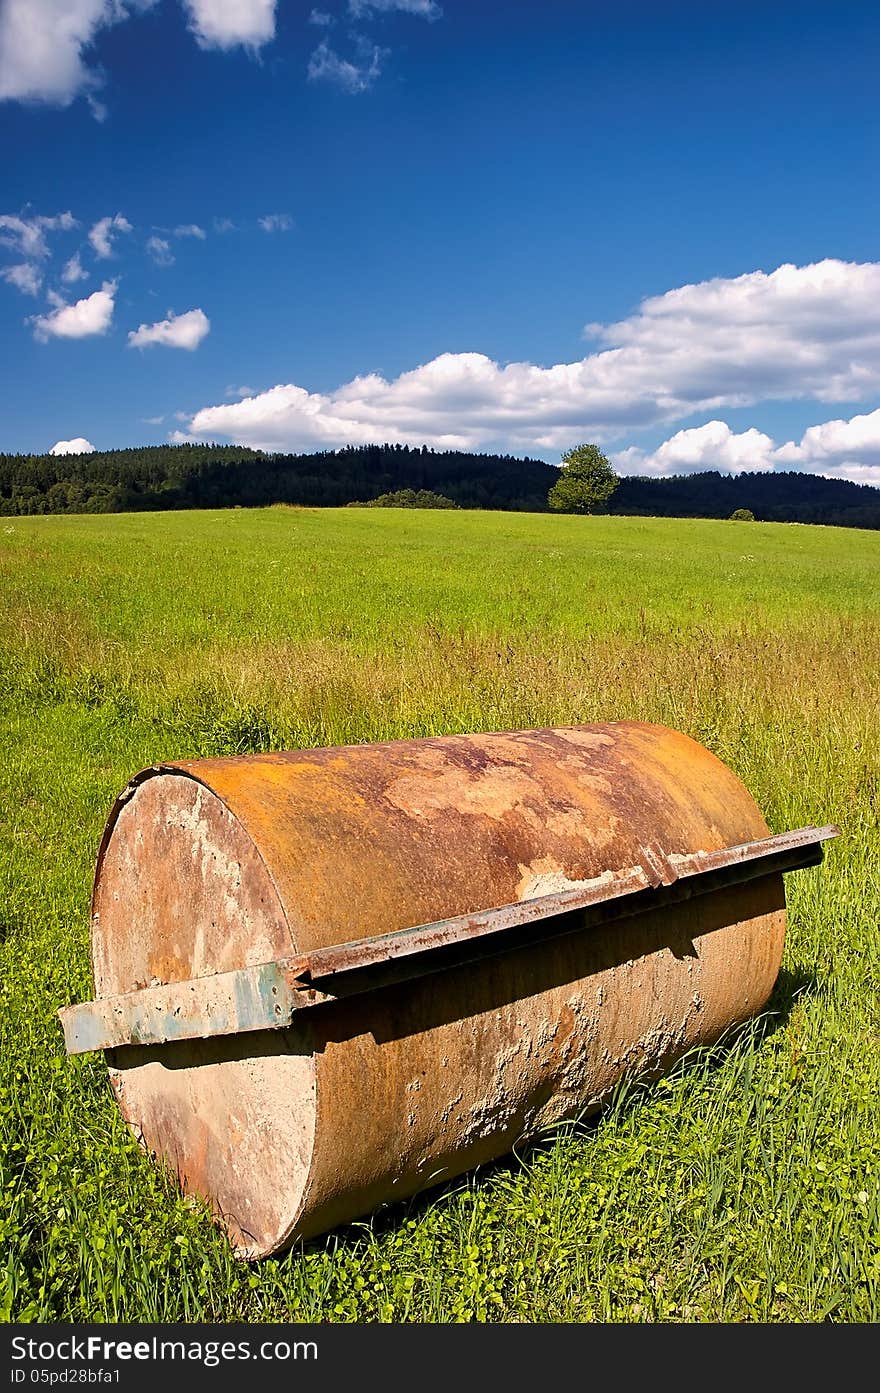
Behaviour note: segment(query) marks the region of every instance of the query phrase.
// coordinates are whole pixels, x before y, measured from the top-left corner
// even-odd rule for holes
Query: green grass
[[[28,1320],[876,1320],[880,1314],[880,1201],[878,968],[880,728],[880,534],[782,525],[375,510],[276,510],[3,520],[0,526],[0,739],[0,988],[2,992],[0,1312]],[[630,1081],[598,1122],[561,1129],[533,1151],[253,1267],[235,1261],[223,1236],[137,1148],[112,1102],[102,1058],[65,1058],[55,1008],[88,995],[88,898],[97,839],[113,797],[136,768],[165,758],[622,717],[657,720],[690,732],[732,766],[754,793],[775,830],[834,819],[844,830],[822,869],[789,876],[789,932],[782,976],[767,1013],[718,1047],[692,1055],[653,1088]]]

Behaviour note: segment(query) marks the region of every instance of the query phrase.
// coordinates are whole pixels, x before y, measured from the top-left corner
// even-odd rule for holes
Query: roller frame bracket
[[[824,842],[840,834],[835,826],[804,828],[717,851],[667,855],[659,846],[642,847],[642,864],[602,875],[557,893],[312,951],[223,973],[176,982],[149,984],[131,992],[63,1008],[59,1012],[69,1055],[130,1046],[147,1046],[289,1027],[298,1012],[563,935],[672,904],[753,879],[820,864]]]

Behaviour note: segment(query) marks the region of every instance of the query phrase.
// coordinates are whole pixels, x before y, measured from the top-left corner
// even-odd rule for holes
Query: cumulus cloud
[[[711,470],[727,473],[774,470],[796,470],[880,486],[880,408],[867,414],[857,415],[848,420],[838,419],[809,427],[798,442],[790,441],[778,447],[772,438],[754,428],[735,434],[724,421],[713,420],[700,427],[680,431],[650,453],[633,447],[616,453],[613,462],[620,473],[662,477]]]
[[[236,226],[234,222],[227,217],[222,217],[213,219],[213,227],[216,234],[223,234],[235,230]]]
[[[116,215],[102,218],[95,223],[87,235],[98,259],[107,259],[112,256],[116,232],[129,233],[133,230],[132,224],[121,213]]]
[[[146,347],[158,345],[194,351],[210,331],[210,320],[199,307],[178,315],[170,312],[168,318],[150,325],[141,324],[138,329],[129,333],[128,342],[130,347]]]
[[[192,223],[175,226],[173,236],[180,238],[194,238],[198,240],[206,240],[206,232],[201,226]]]
[[[152,235],[146,240],[145,247],[150,257],[157,266],[167,268],[174,264],[175,259],[169,241],[156,235]]]
[[[327,12],[313,8],[308,17],[308,22],[313,25],[326,28],[332,26],[335,22],[333,15]]]
[[[45,259],[49,254],[49,247],[46,232],[58,230],[68,231],[77,226],[76,220],[69,211],[57,215],[25,217],[11,214],[0,215],[0,244],[10,247],[29,258]]]
[[[644,301],[635,315],[609,326],[587,325],[587,332],[607,350],[590,359],[618,384],[644,390],[669,419],[686,414],[685,410],[744,405],[763,398],[815,397],[822,400],[857,400],[880,386],[880,319],[875,308],[880,300],[880,263],[854,264],[831,259],[802,267],[784,265],[768,275],[762,271],[685,286]]]
[[[88,65],[84,57],[102,30],[152,8],[158,0],[4,0],[0,10],[0,99],[39,102],[66,107],[79,95],[85,95],[97,121],[106,117],[106,106],[95,97],[104,80],[100,70]],[[180,0],[199,47],[229,49],[241,45],[255,52],[274,37],[276,0]]]
[[[356,43],[357,47],[356,62],[341,57],[326,41],[322,41],[310,56],[307,71],[308,81],[329,83],[352,95],[361,93],[369,89],[380,73],[388,51],[357,36]]]
[[[78,94],[91,92],[102,84],[100,75],[85,65],[82,55],[101,29],[128,17],[132,12],[148,8],[152,0],[6,0],[0,11],[0,99],[39,102],[68,106]]]
[[[42,274],[37,266],[33,263],[26,262],[4,268],[0,273],[3,279],[23,293],[35,296],[40,290],[42,283]]]
[[[73,284],[88,278],[88,273],[82,266],[79,253],[75,253],[65,264],[61,274],[62,281],[68,284]]]
[[[618,471],[627,474],[666,476],[712,470],[733,473],[766,470],[773,467],[774,440],[753,427],[737,435],[723,420],[713,420],[701,426],[679,431],[650,454],[634,447],[618,452],[614,458]]]
[[[51,313],[33,318],[34,334],[39,341],[44,342],[53,337],[75,339],[105,334],[111,325],[115,302],[116,282],[105,282],[100,290],[70,305],[62,303],[57,296],[52,297],[56,307]]]
[[[48,453],[53,456],[74,455],[95,452],[95,447],[89,440],[83,437],[78,437],[68,440],[60,440],[55,443]]]
[[[411,412],[403,423],[389,397],[402,379],[390,384],[377,377],[359,378],[331,395],[311,393],[293,384],[281,384],[239,402],[208,407],[196,412],[190,423],[190,436],[228,436],[238,441],[261,441],[259,448],[278,449],[312,446],[330,448],[350,443],[419,443],[426,441],[451,448],[468,448],[473,433],[453,427],[451,420],[445,431],[423,411],[424,427],[420,429]],[[433,368],[439,360],[415,371],[421,374]],[[457,355],[461,358],[480,355]]]
[[[369,372],[329,393],[311,393],[299,384],[284,383],[239,403],[204,407],[193,419],[193,432],[273,449],[378,441],[425,442],[467,448],[497,447],[547,452],[565,448],[578,438],[612,442],[632,430],[764,400],[855,400],[880,393],[880,264],[828,262],[688,286],[645,301],[632,316],[611,326],[592,326],[601,347],[580,361],[544,367],[525,362],[500,364],[477,352],[446,353],[393,379]],[[746,457],[763,442],[726,445]],[[693,448],[693,442],[679,442],[675,449]]]
[[[847,478],[855,482],[880,486],[880,408],[869,413],[855,416],[848,420],[836,419],[811,427],[805,431],[799,443],[789,442],[778,449],[774,457],[778,467],[792,468]]]
[[[258,218],[258,224],[262,230],[268,233],[279,231],[289,231],[293,226],[293,220],[291,216],[285,213],[269,214]]]
[[[276,0],[182,0],[189,15],[191,29],[201,47],[214,47],[229,49],[240,45],[255,50],[274,38]]]

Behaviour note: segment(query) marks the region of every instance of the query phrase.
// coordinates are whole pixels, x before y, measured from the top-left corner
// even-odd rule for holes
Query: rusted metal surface
[[[684,899],[680,862],[766,839],[770,831],[750,795],[723,764],[689,738],[658,726],[619,724],[468,736],[184,763],[142,771],[115,806],[100,849],[93,903],[93,961],[98,999],[295,959],[328,964],[340,946],[559,894],[587,892],[613,868],[639,868],[654,887],[632,894],[638,910],[621,919],[605,901],[577,910],[589,931],[535,936],[535,923],[509,927],[505,952],[444,964],[444,969],[294,1012],[287,1028],[110,1050],[111,1078],[124,1114],[145,1146],[171,1166],[187,1190],[207,1197],[243,1255],[265,1254],[486,1161],[547,1124],[598,1106],[627,1069],[658,1073],[692,1045],[712,1040],[765,1005],[778,972],[785,927],[782,859],[803,852],[790,847],[759,876]],[[459,952],[461,944],[445,943],[436,956]]]
[[[324,983],[337,975],[418,955],[423,959],[422,972],[432,971],[432,956],[447,946],[497,938],[490,950],[503,951],[507,930],[533,924],[547,937],[589,926],[591,918],[574,913],[601,906],[603,922],[643,911],[648,906],[636,897],[651,890],[662,892],[653,905],[678,901],[773,872],[796,869],[820,863],[822,843],[838,835],[838,829],[830,825],[820,828],[804,828],[717,851],[667,858],[654,847],[643,848],[643,863],[620,871],[609,871],[577,888],[523,900],[473,915],[466,915],[314,951],[305,957],[300,975],[305,981]]]
[[[182,982],[164,984],[60,1010],[67,1052],[75,1054],[130,1045],[160,1044],[286,1027],[291,1023],[294,1011],[331,999],[305,987],[298,978],[308,960],[284,959],[273,962]]]
[[[645,910],[644,892],[656,891],[654,907],[767,874],[820,864],[822,843],[839,834],[836,826],[803,828],[712,853],[703,852],[661,860],[655,849],[646,849],[643,865],[603,875],[583,887],[492,909],[315,951],[311,954],[177,983],[165,984],[60,1010],[67,1052],[73,1054],[133,1044],[152,1044],[282,1028],[291,1024],[294,1012],[449,967],[450,959],[439,950],[462,947],[456,962],[473,961],[472,946],[485,953],[502,952],[513,942],[509,930],[532,925],[546,937],[590,927],[591,919],[585,912],[601,904],[604,922]],[[378,976],[365,970],[377,967],[390,969]]]

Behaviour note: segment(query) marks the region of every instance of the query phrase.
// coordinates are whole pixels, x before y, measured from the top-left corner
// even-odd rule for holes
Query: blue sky
[[[0,220],[0,332],[4,364],[0,450],[42,450],[71,439],[103,448],[184,438],[232,440],[268,448],[313,449],[381,439],[510,451],[556,460],[568,444],[598,439],[623,470],[661,474],[697,468],[801,468],[880,484],[880,257],[878,253],[877,82],[880,15],[871,3],[590,0],[321,0],[0,0],[0,117],[4,155]]]

